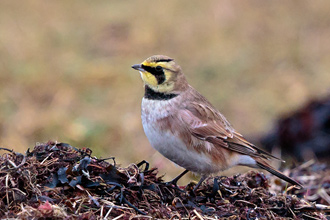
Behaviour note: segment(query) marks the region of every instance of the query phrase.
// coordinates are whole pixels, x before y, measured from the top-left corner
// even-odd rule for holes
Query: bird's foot
[[[169,182],[165,182],[165,185],[167,186],[171,186],[173,187],[174,185],[174,188],[179,190],[183,192],[183,191],[180,187],[179,188],[177,184],[178,180],[188,172],[190,171],[188,170],[186,170],[180,174],[176,177],[170,181]]]

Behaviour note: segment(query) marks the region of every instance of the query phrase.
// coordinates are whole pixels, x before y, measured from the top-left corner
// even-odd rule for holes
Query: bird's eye
[[[160,70],[161,72],[163,68],[161,66],[157,66],[156,69],[156,71],[160,72]]]

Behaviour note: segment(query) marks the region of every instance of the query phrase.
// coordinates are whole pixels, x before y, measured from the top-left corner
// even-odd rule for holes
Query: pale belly
[[[215,164],[208,156],[202,153],[195,151],[188,150],[184,142],[169,131],[161,131],[156,127],[158,127],[154,119],[158,117],[166,117],[168,111],[160,106],[154,106],[154,108],[148,108],[147,112],[142,106],[142,121],[144,130],[147,137],[152,147],[158,151],[164,156],[173,162],[182,167],[196,173],[203,174],[208,174],[215,173],[221,170],[221,168]]]
[[[172,133],[168,132],[160,132],[155,129],[151,126],[147,125],[144,125],[144,130],[147,137],[152,147],[158,151],[164,156],[173,162],[182,167],[196,173],[203,174],[207,174],[214,173],[219,171],[219,167],[214,164],[210,158],[203,153],[199,153],[195,151],[188,150],[186,146],[179,138],[175,137]]]

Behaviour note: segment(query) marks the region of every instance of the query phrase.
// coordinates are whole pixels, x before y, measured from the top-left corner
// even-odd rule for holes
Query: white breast
[[[157,120],[167,117],[171,114],[175,113],[175,109],[173,105],[178,101],[177,97],[170,100],[164,101],[143,99],[142,102],[142,114],[141,114],[143,126],[146,135],[152,147],[154,148],[167,158],[180,166],[193,172],[203,174],[207,174],[214,173],[219,171],[219,167],[214,164],[211,159],[204,154],[189,150],[181,139],[173,134],[170,130],[160,130],[157,124]]]

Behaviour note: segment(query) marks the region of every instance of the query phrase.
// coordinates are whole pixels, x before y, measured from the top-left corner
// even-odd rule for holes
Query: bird
[[[145,134],[153,148],[159,152],[165,157],[186,170],[171,181],[175,186],[179,179],[189,171],[200,174],[201,178],[194,188],[195,191],[206,178],[213,174],[223,171],[235,166],[245,166],[253,168],[257,168],[265,170],[291,184],[302,188],[302,185],[273,167],[268,162],[273,159],[282,160],[257,147],[245,139],[241,134],[236,131],[225,117],[202,95],[188,83],[184,74],[181,68],[174,60],[174,59],[164,55],[153,55],[139,64],[132,65],[132,69],[138,70],[144,84],[144,95],[142,99],[141,110],[141,115],[142,123]]]

